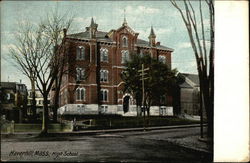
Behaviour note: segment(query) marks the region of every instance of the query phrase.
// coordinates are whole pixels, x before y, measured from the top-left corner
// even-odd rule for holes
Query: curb
[[[78,131],[68,132],[54,132],[48,133],[48,136],[74,136],[89,135],[93,135],[101,133],[101,134],[108,133],[126,132],[137,131],[143,131],[159,130],[170,129],[187,128],[196,127],[200,127],[199,123],[198,125],[194,124],[196,125],[186,125],[172,126],[168,126],[152,127],[148,127],[144,130],[144,128],[129,128],[117,129],[113,129],[95,130]],[[206,126],[205,124],[204,126]]]
[[[52,132],[48,133],[48,137],[51,136],[51,137],[60,136],[75,136],[90,135],[94,135],[100,133],[110,133],[123,132],[138,131],[145,131],[158,130],[171,129],[188,128],[196,127],[200,127],[200,124],[194,124],[192,125],[187,125],[169,126],[164,126],[152,127],[148,127],[144,130],[144,128],[143,127],[139,128],[132,128],[114,129],[94,130],[77,131],[67,132]],[[1,133],[2,138],[3,137],[5,137],[12,136],[10,137],[21,135],[37,135],[41,132],[33,132],[31,133],[16,133],[12,134],[6,133]],[[204,125],[202,126],[206,126],[208,125]]]

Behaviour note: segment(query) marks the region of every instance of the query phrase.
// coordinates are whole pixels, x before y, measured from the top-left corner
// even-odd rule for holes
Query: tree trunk
[[[56,124],[57,120],[57,110],[59,106],[59,98],[60,86],[57,85],[59,85],[58,82],[58,77],[56,77],[55,82],[55,92],[54,99],[53,114],[53,122],[55,122]]]
[[[48,98],[47,100],[48,96],[48,93],[44,93],[43,96],[44,99],[43,104],[43,116],[42,127],[42,131],[40,135],[46,135],[48,132],[49,116],[48,111]]]
[[[32,100],[31,104],[32,116],[32,121],[34,122],[36,119],[36,98],[35,85],[35,81],[31,79],[30,82],[31,80],[31,88]]]
[[[213,138],[213,120],[214,110],[212,100],[212,96],[214,95],[210,95],[211,93],[211,89],[209,85],[209,83],[210,83],[208,78],[203,75],[203,73],[201,73],[202,75],[202,79],[200,83],[201,89],[200,88],[203,97],[205,112],[206,110],[207,121],[208,125],[207,130],[207,134],[208,138]]]
[[[57,120],[57,111],[59,107],[59,96],[62,82],[62,78],[64,74],[64,67],[65,59],[62,59],[61,62],[62,62],[60,67],[59,65],[59,74],[55,79],[55,93],[54,100],[53,115],[53,122],[55,122],[56,124]],[[63,57],[65,57],[64,55]]]

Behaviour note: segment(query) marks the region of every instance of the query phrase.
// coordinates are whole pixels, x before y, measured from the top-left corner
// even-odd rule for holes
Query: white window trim
[[[101,69],[100,71],[100,82],[103,82],[108,83],[109,79],[109,71],[107,70]],[[102,75],[101,74],[103,74],[103,78],[106,72],[107,74],[107,80],[106,81],[102,81],[101,78]],[[104,78],[104,79],[105,79],[106,78]]]
[[[128,40],[127,36],[123,36],[122,39],[122,47],[128,47]],[[124,45],[124,39],[126,39],[126,45]]]
[[[107,113],[108,111],[108,105],[104,105],[106,104],[100,106],[102,114],[103,113]],[[104,107],[104,111],[102,110]]]
[[[77,67],[76,70],[76,81],[84,81],[85,79],[85,68]],[[82,80],[79,76],[79,78],[78,80],[78,71],[79,69],[80,73],[79,75],[81,76],[81,73],[83,73],[83,78]]]
[[[76,60],[85,60],[86,55],[85,52],[85,47],[83,46],[77,46],[76,53]],[[78,49],[80,49],[80,53],[78,56]],[[83,48],[83,56],[81,52]]]
[[[159,55],[159,61],[165,64],[166,62],[166,56],[162,55]],[[164,58],[164,59],[163,60],[163,58]]]
[[[107,48],[101,48],[100,51],[100,61],[103,62],[109,62],[109,52]],[[105,53],[107,56],[107,60],[103,60]]]
[[[107,89],[102,89],[99,91],[103,92],[107,92],[107,100],[106,101],[102,100],[100,101],[103,102],[109,102],[108,93],[109,95],[109,90]],[[100,94],[101,94],[101,93],[100,92]]]
[[[76,92],[76,101],[85,101],[86,99],[86,90],[87,89],[83,88],[78,87],[75,92]],[[81,95],[82,97],[81,92],[83,89],[84,93],[83,99],[81,99]],[[78,95],[77,92],[79,89],[80,93],[79,91],[80,99],[78,99]]]
[[[121,62],[123,65],[126,61],[130,60],[129,51],[127,50],[122,50],[121,53]]]

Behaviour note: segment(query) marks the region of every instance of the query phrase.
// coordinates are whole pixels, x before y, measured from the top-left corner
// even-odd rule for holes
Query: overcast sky
[[[150,32],[151,25],[153,26],[156,36],[157,41],[161,42],[161,44],[174,49],[172,56],[172,68],[176,68],[181,72],[197,74],[197,70],[194,55],[189,40],[186,29],[179,13],[172,5],[169,1],[145,1],[112,1],[100,2],[94,1],[90,2],[86,1],[76,1],[72,2],[66,1],[53,1],[49,2],[39,1],[38,2],[32,1],[25,2],[17,1],[9,1],[1,3],[1,9],[1,65],[2,81],[14,81],[19,82],[21,78],[23,83],[30,85],[27,77],[23,76],[21,72],[11,65],[7,56],[10,48],[15,41],[13,33],[17,32],[17,22],[28,20],[32,22],[37,23],[50,11],[58,8],[59,12],[63,13],[68,11],[74,15],[73,32],[79,32],[84,31],[86,26],[89,26],[91,18],[92,16],[98,25],[98,30],[107,32],[112,29],[118,29],[122,24],[124,16],[124,8],[125,10],[125,14],[128,24],[134,31],[139,33],[139,38],[142,39],[147,40]],[[208,25],[207,13],[204,14],[205,20],[205,24]],[[192,1],[195,8],[197,1]]]

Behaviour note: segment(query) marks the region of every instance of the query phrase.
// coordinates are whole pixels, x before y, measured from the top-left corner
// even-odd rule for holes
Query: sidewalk
[[[157,139],[153,138],[149,138],[154,140],[166,141],[170,143],[187,149],[201,152],[210,153],[211,155],[211,151],[209,149],[208,143],[204,141],[199,140],[200,136],[201,135],[191,135],[193,136],[181,137],[159,137]],[[114,136],[112,133],[139,131],[144,131],[144,128],[125,128],[121,129],[117,129],[97,130],[87,130],[83,131],[63,132],[57,132],[49,133],[48,137],[45,139],[50,140],[58,139],[63,139],[66,137],[74,136],[95,135],[102,135],[107,136],[111,135]],[[32,139],[38,136],[40,132],[31,132],[27,133],[19,133],[9,134],[3,133],[1,134],[1,138],[7,138],[4,140],[13,139],[19,139],[25,140],[26,138],[30,138]],[[186,128],[200,127],[201,126],[197,124],[195,125],[183,125],[173,126],[169,126],[149,127],[145,129],[149,131],[169,129],[169,130],[173,129]]]
[[[199,140],[200,138],[200,136],[198,135],[194,136],[190,136],[183,138],[169,138],[165,141],[167,141],[176,145],[186,148],[193,150],[202,152],[211,153],[208,143],[209,142]]]

